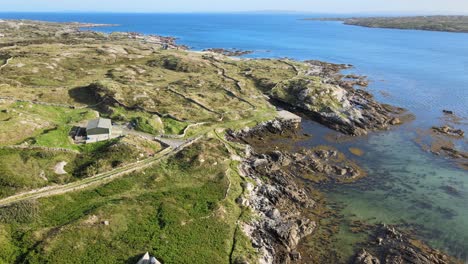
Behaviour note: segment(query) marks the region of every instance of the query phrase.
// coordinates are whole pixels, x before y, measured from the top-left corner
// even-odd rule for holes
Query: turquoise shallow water
[[[255,14],[52,14],[0,13],[0,18],[21,18],[56,21],[72,21],[121,24],[115,27],[97,29],[107,32],[114,31],[129,31],[176,36],[180,42],[198,50],[214,47],[247,49],[256,51],[248,57],[289,57],[301,60],[316,59],[340,63],[350,63],[356,66],[352,72],[369,76],[371,81],[370,89],[380,101],[407,108],[416,115],[416,121],[388,132],[373,133],[369,137],[338,145],[345,153],[348,147],[358,147],[365,150],[365,156],[355,158],[368,172],[368,177],[353,184],[326,187],[326,192],[330,199],[344,206],[344,214],[351,218],[397,224],[415,229],[419,236],[433,245],[463,259],[468,259],[468,173],[459,169],[451,162],[423,151],[413,141],[416,128],[426,128],[441,123],[441,109],[450,109],[462,117],[468,118],[468,34],[404,30],[374,29],[343,25],[338,22],[316,22],[299,20],[314,14],[275,15]],[[316,135],[308,140],[298,143],[299,147],[327,143],[321,136],[330,131],[312,122],[304,122],[304,131]],[[466,141],[460,141],[458,147],[468,149]],[[457,126],[468,131],[466,122]]]
[[[374,133],[366,137],[359,138],[344,142],[334,143],[326,139],[328,135],[337,133],[306,120],[303,124],[303,132],[311,134],[312,138],[295,143],[297,148],[310,147],[317,145],[333,145],[363,167],[367,171],[368,176],[354,183],[341,185],[331,184],[323,186],[323,190],[331,201],[337,203],[344,208],[341,213],[345,216],[344,225],[354,220],[360,220],[371,223],[380,223],[393,224],[415,232],[417,237],[427,242],[432,246],[450,253],[468,263],[468,173],[457,168],[452,161],[442,158],[421,150],[420,146],[413,142],[412,138],[417,135],[413,132],[414,124],[408,124],[390,131]],[[345,252],[350,252],[353,246],[346,241],[357,241],[360,236],[344,231],[339,234],[340,241],[337,246],[342,246]],[[353,147],[362,149],[365,153],[361,157],[353,155],[348,149]]]

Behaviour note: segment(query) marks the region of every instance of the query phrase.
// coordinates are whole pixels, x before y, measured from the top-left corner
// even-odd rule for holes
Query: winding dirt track
[[[118,177],[152,166],[155,163],[163,159],[173,155],[197,141],[200,137],[195,139],[188,141],[176,148],[169,147],[156,154],[156,156],[125,166],[78,181],[63,185],[51,186],[26,192],[7,197],[0,200],[0,207],[4,207],[14,203],[57,195],[80,190],[91,186],[95,186],[110,182]]]
[[[7,59],[4,64],[0,66],[0,70],[7,66],[8,66],[9,62],[14,58],[12,57],[11,57]]]

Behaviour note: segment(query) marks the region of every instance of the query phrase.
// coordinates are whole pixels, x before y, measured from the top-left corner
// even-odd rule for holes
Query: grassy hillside
[[[140,173],[133,174],[93,190],[89,190],[43,199],[37,202],[24,203],[0,209],[0,248],[0,262],[57,263],[134,263],[144,252],[149,251],[166,263],[228,263],[235,238],[241,243],[244,238],[239,234],[235,234],[236,222],[242,211],[233,200],[241,194],[240,177],[230,168],[235,165],[230,161],[229,154],[221,142],[213,138],[192,146],[171,159]],[[235,251],[248,256],[251,249],[240,246]],[[108,221],[110,225],[105,225],[103,221]]]
[[[247,210],[235,202],[241,195],[246,181],[238,173],[238,160],[244,151],[236,153],[236,146],[223,141],[221,133],[224,129],[243,129],[277,117],[276,108],[269,102],[272,97],[294,105],[303,100],[310,111],[330,110],[339,113],[342,106],[338,100],[346,95],[338,85],[311,72],[312,64],[284,59],[242,60],[208,52],[192,52],[174,48],[162,49],[165,38],[124,33],[103,34],[79,29],[80,25],[47,23],[27,21],[2,21],[0,29],[6,37],[0,38],[0,63],[10,57],[9,64],[0,69],[0,198],[37,188],[79,181],[130,164],[142,164],[163,148],[150,134],[188,140],[199,136],[203,139],[168,159],[162,159],[149,168],[114,179],[110,183],[34,200],[27,200],[0,209],[0,263],[134,263],[147,250],[165,263],[257,263],[256,252],[240,228],[242,223],[252,218]],[[107,117],[123,126],[130,124],[141,133],[95,144],[77,145],[71,141],[69,134],[73,126],[82,126],[97,115]],[[66,161],[65,174],[56,174],[55,165]],[[314,70],[323,73],[324,67],[315,65]]]
[[[180,50],[162,50],[160,45],[134,40],[123,34],[106,35],[78,30],[76,25],[30,22],[8,22],[0,23],[0,30],[6,34],[0,41],[4,60],[11,58],[8,65],[0,69],[0,198],[37,188],[77,181],[147,157],[161,150],[161,145],[136,136],[129,136],[111,141],[86,145],[74,145],[69,135],[72,126],[81,126],[99,114],[121,124],[132,123],[137,130],[151,134],[182,135],[186,137],[205,135],[205,139],[169,159],[140,172],[129,175],[102,186],[51,197],[17,203],[0,209],[0,263],[56,263],[134,263],[146,250],[165,263],[225,263],[248,260],[254,263],[256,254],[249,241],[239,229],[238,222],[244,211],[234,202],[243,191],[237,165],[219,137],[212,138],[212,129],[229,128],[243,128],[273,118],[276,113],[255,81],[245,73],[251,68],[263,65],[265,72],[271,71],[284,72],[283,77],[293,76],[295,71],[282,62],[270,61],[241,61],[210,53],[197,53]],[[54,167],[61,162],[67,162],[63,169],[67,174],[57,174]]]

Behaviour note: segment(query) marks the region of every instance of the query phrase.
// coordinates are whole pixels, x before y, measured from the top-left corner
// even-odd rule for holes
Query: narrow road
[[[117,125],[113,126],[116,127],[121,130],[123,135],[132,135],[142,137],[148,140],[153,141],[157,141],[166,145],[173,148],[178,148],[188,142],[186,141],[188,140],[173,138],[169,138],[158,136],[143,132],[134,130],[135,129],[131,129],[127,126],[123,125]]]
[[[7,59],[6,60],[4,64],[0,66],[0,70],[7,66],[9,63],[13,58],[14,57],[11,57]]]
[[[149,167],[155,163],[176,153],[196,142],[199,138],[187,141],[183,144],[175,148],[169,147],[156,154],[156,156],[109,171],[81,180],[63,185],[51,186],[26,192],[17,194],[6,198],[0,199],[0,208],[7,206],[13,203],[58,195],[79,190],[87,187],[94,186],[109,182],[116,178],[141,169]]]

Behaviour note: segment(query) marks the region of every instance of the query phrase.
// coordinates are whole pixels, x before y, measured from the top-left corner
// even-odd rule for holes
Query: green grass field
[[[74,179],[71,175],[59,175],[54,172],[54,168],[57,163],[64,161],[70,163],[76,158],[77,154],[62,152],[52,152],[36,150],[0,149],[0,197],[4,197],[15,193],[24,190],[42,187],[55,183],[60,184]],[[65,168],[73,170],[74,169],[73,168]]]
[[[7,109],[7,112],[0,113],[0,122],[3,126],[0,126],[0,131],[2,135],[0,138],[0,145],[10,145],[19,144],[23,142],[29,142],[34,145],[49,147],[62,147],[77,150],[80,148],[71,142],[69,135],[72,126],[97,117],[95,112],[89,109],[72,109],[65,107],[48,106],[29,103],[9,102],[4,103],[0,103],[0,109]]]
[[[242,192],[240,176],[232,171],[229,155],[221,142],[214,139],[210,139],[194,145],[174,157],[140,173],[135,173],[93,190],[88,190],[42,199],[35,204],[23,204],[1,209],[0,214],[0,242],[0,262],[57,263],[134,263],[146,250],[165,263],[229,263],[234,241],[239,241],[233,256],[237,258],[245,257],[246,252],[254,253],[246,239],[236,231],[236,222],[241,214],[241,210],[234,201]],[[109,226],[104,225],[102,221],[109,221]],[[231,181],[231,186],[227,195],[228,187]]]

